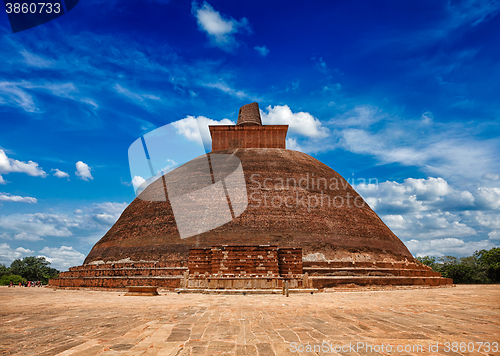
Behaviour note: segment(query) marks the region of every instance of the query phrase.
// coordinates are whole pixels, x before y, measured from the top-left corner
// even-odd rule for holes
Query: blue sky
[[[112,1],[86,0],[57,20],[13,35],[5,12],[0,18],[0,263],[10,264],[13,259],[31,255],[45,255],[57,269],[78,265],[134,198],[126,151],[134,140],[157,127],[180,120],[203,117],[205,122],[236,120],[239,107],[255,100],[260,104],[264,123],[290,124],[287,146],[313,155],[348,179],[414,255],[470,255],[476,250],[500,245],[500,33],[499,1],[327,1],[312,3],[293,1],[220,1],[198,2],[176,1]],[[370,178],[379,184],[362,184]]]

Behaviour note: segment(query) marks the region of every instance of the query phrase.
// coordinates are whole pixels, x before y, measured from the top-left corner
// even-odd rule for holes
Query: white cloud
[[[489,238],[493,240],[500,240],[500,230],[495,230],[488,233]]]
[[[220,81],[214,82],[203,83],[202,85],[206,87],[211,88],[217,89],[227,94],[235,97],[241,99],[246,98],[251,99],[255,101],[259,101],[260,100],[255,100],[253,99],[257,99],[252,96],[248,94],[243,91],[234,89],[227,84],[223,81],[219,80]]]
[[[7,180],[6,182],[3,177],[0,175],[0,184],[4,185],[7,184]]]
[[[40,253],[39,257],[44,257],[51,263],[51,267],[63,271],[68,269],[69,267],[81,265],[85,259],[85,255],[77,251],[72,247],[64,246],[59,247],[61,248],[55,248],[45,247],[38,252]]]
[[[35,252],[34,251],[21,247],[15,248],[17,249],[13,249],[6,243],[0,243],[0,263],[7,265],[11,264],[13,260],[18,259],[31,255]]]
[[[68,178],[69,181],[69,174],[65,172],[61,171],[58,169],[52,169],[52,171],[55,171],[53,175],[58,178]]]
[[[54,61],[46,59],[42,57],[29,52],[25,49],[24,49],[20,51],[20,53],[24,59],[24,63],[32,67],[42,68],[46,68],[53,67],[55,63]]]
[[[483,179],[492,181],[496,181],[500,179],[500,175],[498,174],[490,173],[486,173],[482,175],[482,177]]]
[[[278,105],[274,107],[270,106],[266,108],[267,112],[261,110],[261,113],[263,124],[289,125],[289,131],[311,138],[324,138],[328,136],[328,129],[322,126],[323,123],[309,113],[303,112],[292,113],[291,109],[286,105],[280,106]]]
[[[134,188],[135,191],[137,191],[140,186],[146,181],[143,177],[139,176],[134,176],[134,178],[132,180],[132,184]]]
[[[315,63],[317,67],[322,73],[327,74],[329,73],[329,69],[326,63],[322,57],[317,58],[312,56],[311,61],[312,59]]]
[[[19,107],[28,112],[35,112],[39,110],[36,107],[32,96],[24,90],[20,84],[12,82],[0,82],[0,105],[4,104],[9,105],[15,107]]]
[[[448,9],[451,15],[450,22],[450,29],[453,28],[465,25],[469,25],[476,26],[484,21],[494,18],[500,11],[500,4],[498,1],[480,0],[477,1],[469,0],[463,1],[453,1],[448,4]]]
[[[106,202],[104,203],[94,204],[91,209],[86,210],[91,213],[91,216],[101,224],[106,225],[110,225],[115,223],[118,219],[121,214],[128,205],[125,203],[120,203]]]
[[[339,146],[348,151],[358,154],[373,156],[380,164],[388,164],[397,163],[402,165],[419,167],[423,171],[430,175],[437,175],[449,179],[465,178],[477,182],[481,179],[494,182],[499,175],[497,171],[500,161],[500,140],[495,138],[479,140],[471,134],[476,128],[467,126],[467,123],[441,123],[432,121],[432,113],[425,111],[419,119],[402,118],[394,114],[389,114],[377,107],[368,105],[359,105],[351,109],[339,108],[346,111],[337,115],[327,123],[331,128],[331,139],[336,138]]]
[[[197,2],[192,2],[192,14],[196,17],[199,29],[203,31],[208,35],[211,44],[225,51],[230,52],[240,45],[235,38],[235,35],[239,32],[243,31],[250,32],[250,27],[247,19],[243,18],[238,21],[234,19],[222,17],[220,13],[214,10],[212,6],[205,1],[201,7]]]
[[[228,119],[224,119],[220,121],[213,120],[203,116],[193,117],[195,116],[187,116],[187,117],[172,124],[178,133],[187,138],[187,139],[200,145],[206,144],[205,145],[211,144],[211,137],[208,125],[235,125],[235,123]]]
[[[298,143],[296,138],[286,138],[286,148],[288,149],[297,151],[304,152],[304,150],[302,146]]]
[[[138,104],[139,104],[143,106],[148,107],[148,101],[161,101],[161,98],[157,96],[150,94],[143,94],[135,93],[124,87],[118,84],[115,84],[114,89],[119,93],[131,99]]]
[[[41,237],[35,234],[26,232],[21,232],[14,235],[14,239],[17,240],[34,241],[38,241],[43,240]]]
[[[431,178],[419,179],[407,178],[403,183],[391,182],[385,182],[378,184],[357,183],[354,187],[396,235],[402,239],[408,241],[407,246],[413,254],[428,255],[436,255],[449,254],[466,256],[478,249],[493,246],[491,240],[496,240],[497,233],[500,229],[500,217],[498,213],[500,194],[500,188],[470,188],[466,190],[456,189],[443,178]]]
[[[64,237],[71,236],[72,234],[68,227],[72,227],[69,219],[60,219],[61,215],[53,214],[36,213],[34,214],[13,214],[0,216],[0,227],[5,230],[11,230],[17,233],[31,233],[40,236],[47,236]]]
[[[475,196],[475,203],[477,207],[485,209],[500,209],[500,188],[490,188],[482,187],[477,189]]]
[[[475,251],[483,249],[489,249],[495,246],[492,242],[487,240],[466,242],[460,239],[454,238],[444,238],[444,239],[421,241],[423,240],[411,239],[405,243],[412,253],[413,255],[420,256],[440,256],[449,255],[468,256],[472,255]]]
[[[75,172],[76,176],[85,181],[93,180],[93,178],[90,172],[91,168],[85,163],[81,161],[79,161],[76,163],[76,167],[77,171]]]
[[[367,127],[380,121],[387,117],[379,108],[373,106],[367,105],[359,105],[344,113],[337,115],[336,117],[329,121],[329,124],[335,125],[337,127]],[[329,90],[328,88],[323,90]]]
[[[25,214],[13,214],[0,216],[0,237],[8,239],[23,240],[31,241],[48,240],[52,237],[61,238],[70,237],[86,242],[89,236],[98,236],[102,237],[107,230],[114,224],[128,204],[125,203],[104,202],[74,210],[74,214],[49,214],[45,213]]]
[[[12,202],[31,203],[37,203],[37,199],[32,197],[26,197],[11,195],[7,193],[0,193],[0,201]]]
[[[266,57],[268,55],[270,51],[267,47],[268,46],[262,45],[264,46],[255,46],[254,48],[262,57]]]
[[[20,107],[28,112],[41,112],[35,105],[32,95],[27,91],[45,91],[55,96],[76,101],[90,105],[96,109],[98,106],[93,99],[80,95],[78,88],[72,83],[68,82],[64,83],[43,81],[39,82],[32,82],[23,80],[18,82],[0,82],[0,92],[6,100],[2,100],[0,96],[0,104],[5,104],[16,107]],[[30,66],[36,66],[40,67],[44,66],[42,57],[37,58],[28,56],[31,63]]]
[[[415,179],[411,178],[405,179],[403,183],[391,182],[387,181],[379,184],[366,184],[365,182],[355,185],[355,189],[367,200],[372,208],[376,209],[379,213],[388,214],[396,214],[437,209],[446,210],[491,210],[500,209],[500,188],[489,188],[485,187],[475,188],[468,190],[460,190],[452,188],[445,179],[430,177],[426,179]]]
[[[0,174],[6,174],[15,172],[20,173],[24,173],[33,176],[46,177],[47,175],[43,170],[43,169],[39,167],[38,163],[32,161],[28,161],[28,163],[20,161],[7,157],[7,156],[4,150],[0,149]],[[2,177],[1,182],[5,182]]]
[[[434,118],[432,112],[424,112],[421,117],[421,121],[422,123],[428,125],[426,124],[431,124]]]

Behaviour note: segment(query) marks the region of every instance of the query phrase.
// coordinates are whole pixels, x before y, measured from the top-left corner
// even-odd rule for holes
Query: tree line
[[[17,259],[13,261],[9,268],[3,264],[0,264],[0,285],[8,285],[12,282],[15,286],[22,282],[31,281],[40,281],[45,284],[48,283],[48,279],[57,278],[60,272],[56,269],[50,267],[50,262],[44,257],[37,257],[32,256],[21,259]]]
[[[441,273],[442,277],[448,278],[452,278],[455,284],[477,284],[500,283],[500,247],[495,247],[489,250],[480,250],[475,252],[472,256],[459,258],[452,256],[435,257],[431,256],[417,257],[416,259],[422,263],[430,267],[435,271]]]

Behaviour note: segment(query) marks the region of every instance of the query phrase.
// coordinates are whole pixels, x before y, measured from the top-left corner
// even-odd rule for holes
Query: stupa
[[[314,158],[302,152],[286,149],[287,125],[263,125],[257,102],[241,107],[236,125],[209,126],[212,142],[212,153],[194,159],[178,169],[168,173],[150,185],[127,207],[118,220],[92,249],[81,266],[73,267],[58,278],[50,281],[50,285],[60,287],[89,287],[122,288],[134,285],[157,286],[172,289],[268,289],[279,288],[288,280],[291,288],[315,288],[320,289],[342,285],[441,285],[453,283],[415,260],[404,244],[385,224],[345,179],[332,169]],[[217,155],[229,155],[240,160],[246,186],[246,207],[236,214],[234,204],[230,221],[212,229],[183,238],[178,227],[180,220],[174,215],[171,200],[153,201],[147,197],[164,192],[165,180],[180,179],[188,181],[197,169],[183,170],[187,167],[199,167],[207,158],[214,160]],[[214,184],[216,180],[212,171],[212,181],[206,184]]]

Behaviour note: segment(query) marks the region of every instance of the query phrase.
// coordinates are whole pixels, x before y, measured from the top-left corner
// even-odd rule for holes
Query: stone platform
[[[348,292],[330,292],[310,294],[291,294],[289,298],[279,295],[217,295],[183,294],[161,291],[158,297],[125,297],[123,292],[108,291],[66,290],[47,288],[0,288],[0,355],[123,356],[250,355],[258,356],[317,355],[313,352],[293,352],[294,347],[327,343],[337,347],[346,346],[342,352],[319,352],[320,355],[368,355],[372,356],[393,355],[419,356],[430,355],[498,355],[490,344],[499,341],[500,330],[499,285],[460,285],[450,288],[423,288],[370,291],[356,292],[357,287]],[[372,346],[389,345],[394,349],[391,353],[361,350],[350,351],[348,346],[359,342]],[[475,352],[445,352],[445,342],[475,346]],[[485,346],[478,352],[478,345],[489,341],[491,349],[487,352]],[[429,352],[429,346],[438,344],[439,352]],[[397,352],[397,346],[408,351]]]
[[[208,248],[194,248],[190,250],[188,262],[184,264],[171,264],[163,262],[132,262],[89,264],[72,268],[67,272],[61,273],[58,279],[49,280],[49,284],[54,287],[71,288],[126,288],[132,286],[155,286],[171,290],[181,289],[185,291],[190,290],[203,292],[210,289],[215,290],[247,289],[268,290],[281,289],[285,281],[289,282],[289,289],[306,289],[310,288],[319,290],[346,285],[419,285],[436,286],[452,284],[452,279],[442,278],[440,274],[421,264],[406,261],[402,262],[302,261],[302,250],[298,248],[280,248],[270,245],[225,245]]]
[[[449,278],[445,278],[441,277],[440,273],[432,271],[430,267],[418,263],[408,262],[360,262],[338,261],[326,261],[324,262],[303,262],[303,272],[308,274],[309,283],[311,287],[321,289],[353,284],[362,286],[371,285],[423,285],[432,286],[449,285],[453,284],[453,280]]]

